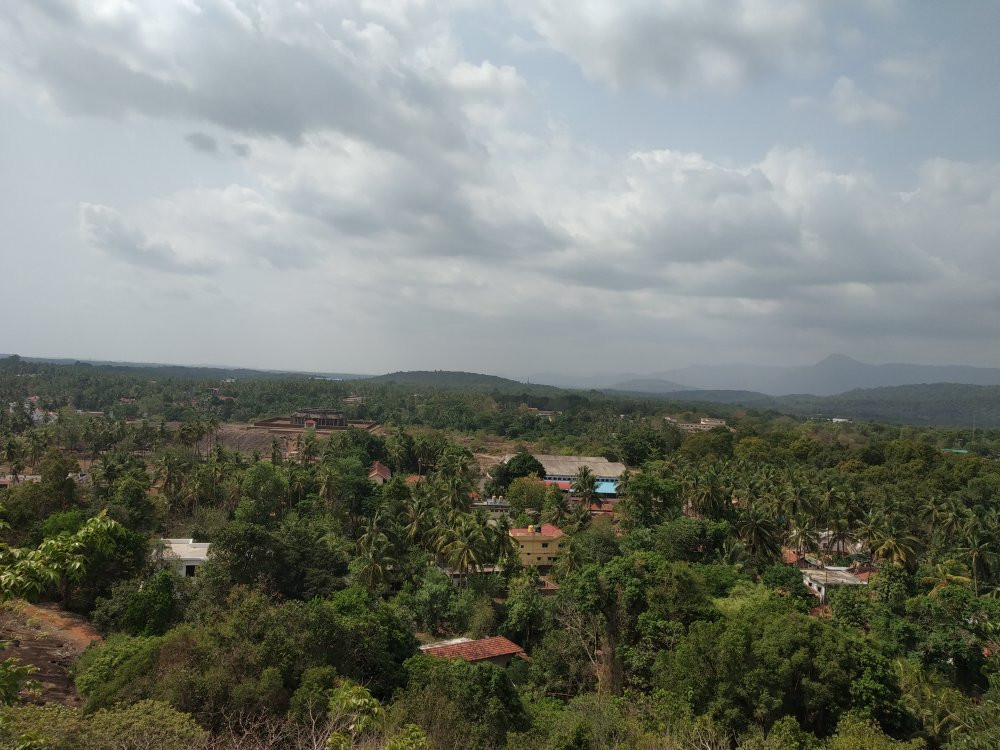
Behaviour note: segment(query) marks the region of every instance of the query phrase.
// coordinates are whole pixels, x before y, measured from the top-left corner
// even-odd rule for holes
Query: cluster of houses
[[[11,402],[8,403],[8,413],[13,414],[20,412],[26,413],[31,420],[33,424],[38,425],[56,421],[58,418],[58,413],[53,411],[48,411],[41,408],[40,403],[40,396],[36,395],[31,395],[26,398],[23,403]]]
[[[535,455],[545,470],[543,481],[569,492],[581,466],[589,466],[596,478],[599,493],[611,499],[617,498],[618,483],[625,470],[625,465],[596,457]],[[821,605],[826,604],[829,592],[836,587],[866,585],[872,573],[871,567],[857,564],[847,567],[829,565],[815,557],[785,548],[783,552],[783,561],[800,569],[805,586],[817,597]],[[459,658],[472,663],[489,662],[506,668],[514,658],[527,658],[522,647],[501,635],[478,639],[455,638],[420,646],[421,652],[439,658]],[[509,535],[516,545],[518,556],[522,565],[546,573],[558,559],[568,543],[566,535],[557,525],[547,523],[509,529]],[[200,566],[207,562],[211,544],[196,542],[192,539],[172,538],[160,540],[153,558],[184,576],[194,576]],[[484,510],[495,520],[510,514],[510,506],[501,498],[475,500],[471,507]],[[370,468],[369,479],[379,484],[388,482],[392,475],[388,467],[377,461]],[[537,579],[540,593],[547,595],[554,593],[559,587],[541,574]],[[445,569],[454,581],[470,574]],[[486,566],[480,573],[497,573],[497,566]]]
[[[429,655],[441,658],[460,658],[472,663],[489,662],[506,668],[514,657],[526,658],[523,648],[500,635],[481,639],[457,638],[421,646],[419,650]],[[172,568],[179,576],[194,577],[198,569],[208,561],[210,543],[197,542],[189,538],[165,538],[159,540],[153,552],[153,559],[162,566]],[[548,528],[536,531],[529,529],[517,529],[510,532],[525,532],[528,536],[523,538],[522,548],[533,550],[545,550],[548,545],[554,542],[561,548],[562,531],[547,524]],[[555,552],[545,555],[545,559],[553,562]],[[542,580],[542,589],[555,587]],[[548,543],[545,539],[554,540]]]
[[[681,430],[688,433],[705,432],[720,428],[728,429],[733,432],[733,428],[728,427],[726,420],[720,418],[702,417],[699,422],[693,423],[678,422],[670,417],[665,418]]]
[[[41,475],[35,474],[0,474],[0,489],[5,489],[15,484],[27,482],[30,483],[36,483],[41,482]]]

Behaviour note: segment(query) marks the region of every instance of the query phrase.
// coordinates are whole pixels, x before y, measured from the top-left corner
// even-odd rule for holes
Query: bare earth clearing
[[[100,640],[100,636],[83,617],[63,611],[50,604],[34,605],[21,601],[7,603],[0,611],[0,641],[6,641],[9,645],[0,655],[4,659],[12,657],[39,669],[31,678],[39,683],[40,693],[31,699],[38,702],[56,702],[78,707],[82,702],[69,675],[70,668],[89,645]]]

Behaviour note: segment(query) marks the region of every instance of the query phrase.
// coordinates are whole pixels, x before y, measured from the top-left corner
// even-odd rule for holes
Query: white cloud
[[[511,3],[512,8],[526,17],[537,33],[556,49],[571,58],[587,76],[619,88],[637,84],[662,91],[704,86],[730,88],[776,71],[798,73],[816,67],[824,57],[825,33],[822,4],[792,4],[775,0],[735,0],[692,3],[681,0],[542,0],[530,3]]]
[[[202,259],[193,258],[178,252],[169,242],[151,239],[140,229],[128,223],[113,209],[106,206],[83,203],[80,207],[80,229],[89,242],[117,259],[132,265],[143,266],[171,273],[196,274],[214,270],[214,265]]]
[[[998,279],[969,265],[992,257],[991,238],[997,233],[998,166],[929,161],[913,190],[904,195],[884,190],[870,174],[837,172],[810,150],[774,150],[755,163],[726,167],[697,154],[660,150],[581,162],[579,148],[559,140],[487,134],[482,161],[442,166],[438,155],[408,157],[329,134],[312,136],[299,146],[266,139],[254,142],[248,159],[260,187],[185,191],[143,207],[143,230],[190,256],[207,258],[234,271],[259,265],[307,274],[313,283],[350,284],[336,294],[342,303],[370,293],[392,268],[394,297],[417,316],[463,316],[468,321],[495,319],[514,326],[536,314],[555,320],[583,319],[646,330],[655,319],[690,324],[692,316],[729,321],[737,330],[752,323],[781,328],[809,324],[844,336],[861,312],[879,316],[876,330],[910,330],[923,315],[907,304],[914,291],[949,299],[953,308],[996,292]],[[961,254],[945,252],[940,242],[960,243]],[[962,217],[962,230],[953,228],[954,216]]]
[[[81,195],[80,234],[121,278],[121,263],[143,278],[143,314],[164,315],[157,295],[188,295],[200,318],[271,333],[277,357],[302,351],[305,331],[322,331],[339,350],[381,341],[364,370],[403,365],[475,367],[479,356],[492,368],[515,357],[546,356],[557,336],[566,367],[587,366],[595,341],[606,342],[604,355],[652,360],[668,341],[705,351],[730,343],[772,354],[811,334],[813,341],[914,334],[922,326],[948,340],[970,319],[983,339],[996,334],[998,287],[994,240],[1000,233],[1000,166],[926,159],[904,194],[886,188],[879,176],[839,166],[813,148],[763,148],[753,157],[725,160],[691,149],[670,148],[670,136],[624,154],[583,141],[567,125],[519,116],[538,91],[523,69],[465,54],[448,19],[424,2],[224,3],[121,5],[107,11],[53,1],[17,10],[24,35],[0,21],[0,59],[30,100],[42,95],[71,124],[81,113],[115,123],[174,122],[174,139],[216,155],[234,153],[240,159],[189,158],[233,170],[215,185],[195,171],[122,202]],[[822,52],[823,24],[812,7],[749,1],[682,12],[678,3],[582,3],[577,14],[551,0],[527,12],[541,34],[595,77],[618,86],[639,81],[660,89],[737,84],[767,73],[812,64]],[[896,125],[904,118],[896,99],[877,98],[843,76],[824,101],[843,123]],[[888,82],[919,78],[887,60],[879,70]],[[212,276],[211,292],[191,282],[199,274]],[[134,293],[120,290],[122,304],[135,304]]]
[[[862,89],[849,77],[841,76],[835,82],[830,92],[828,101],[831,112],[839,122],[849,125],[857,125],[870,123],[888,127],[897,126],[905,120],[904,114],[897,106],[873,96]]]
[[[921,57],[897,56],[885,58],[877,63],[876,70],[892,86],[898,98],[913,98],[925,96],[937,89],[939,82],[941,59],[939,54],[933,53]]]
[[[458,60],[449,24],[420,2],[402,2],[389,5],[347,0],[333,3],[309,0],[293,4],[278,0],[234,2],[93,4],[68,0],[22,5],[0,19],[0,42],[9,85],[27,85],[63,113],[118,118],[136,115],[198,120],[236,131],[297,139],[310,130],[331,128],[387,143],[397,143],[402,133],[415,141],[452,139],[458,134],[452,123],[461,118],[446,76]],[[486,66],[481,70],[510,85],[510,70]]]

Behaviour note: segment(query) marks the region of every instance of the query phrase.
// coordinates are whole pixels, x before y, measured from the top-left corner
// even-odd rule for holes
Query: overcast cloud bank
[[[608,360],[640,372],[702,361],[807,362],[834,350],[870,358],[1000,365],[995,343],[1000,332],[1000,165],[995,148],[981,148],[969,159],[920,118],[944,76],[969,73],[961,66],[942,71],[942,54],[914,63],[928,36],[900,10],[857,2],[848,15],[822,3],[795,9],[778,2],[683,3],[541,2],[531,12],[497,3],[462,3],[449,15],[423,2],[151,2],[90,4],[47,0],[8,11],[0,21],[0,87],[18,106],[2,110],[14,133],[22,123],[39,123],[39,133],[19,136],[27,146],[120,139],[122,151],[101,175],[52,173],[60,187],[33,186],[42,231],[21,216],[5,259],[27,278],[34,262],[65,279],[52,281],[82,301],[76,318],[87,331],[125,317],[117,339],[87,335],[55,325],[61,303],[3,343],[5,349],[127,358],[367,371],[428,367],[529,372],[544,369],[607,370]],[[586,139],[560,99],[568,96],[592,106],[662,108],[677,117],[698,96],[731,117],[730,141],[674,145],[668,124],[654,140]],[[881,49],[880,29],[891,22],[906,27],[914,49]],[[784,105],[769,115],[782,138],[754,132],[749,124],[775,95]],[[979,59],[983,90],[996,85],[996,57]],[[900,157],[888,168],[876,152],[895,137]],[[5,313],[29,300],[15,293],[0,305]],[[20,175],[8,170],[1,179],[14,192]],[[835,134],[818,139],[810,121]]]

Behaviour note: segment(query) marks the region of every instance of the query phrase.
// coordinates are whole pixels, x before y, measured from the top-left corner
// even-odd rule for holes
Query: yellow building
[[[526,528],[514,528],[509,530],[509,534],[517,544],[520,561],[525,567],[547,568],[554,563],[566,543],[566,535],[555,525],[546,523],[541,525],[533,525]]]

